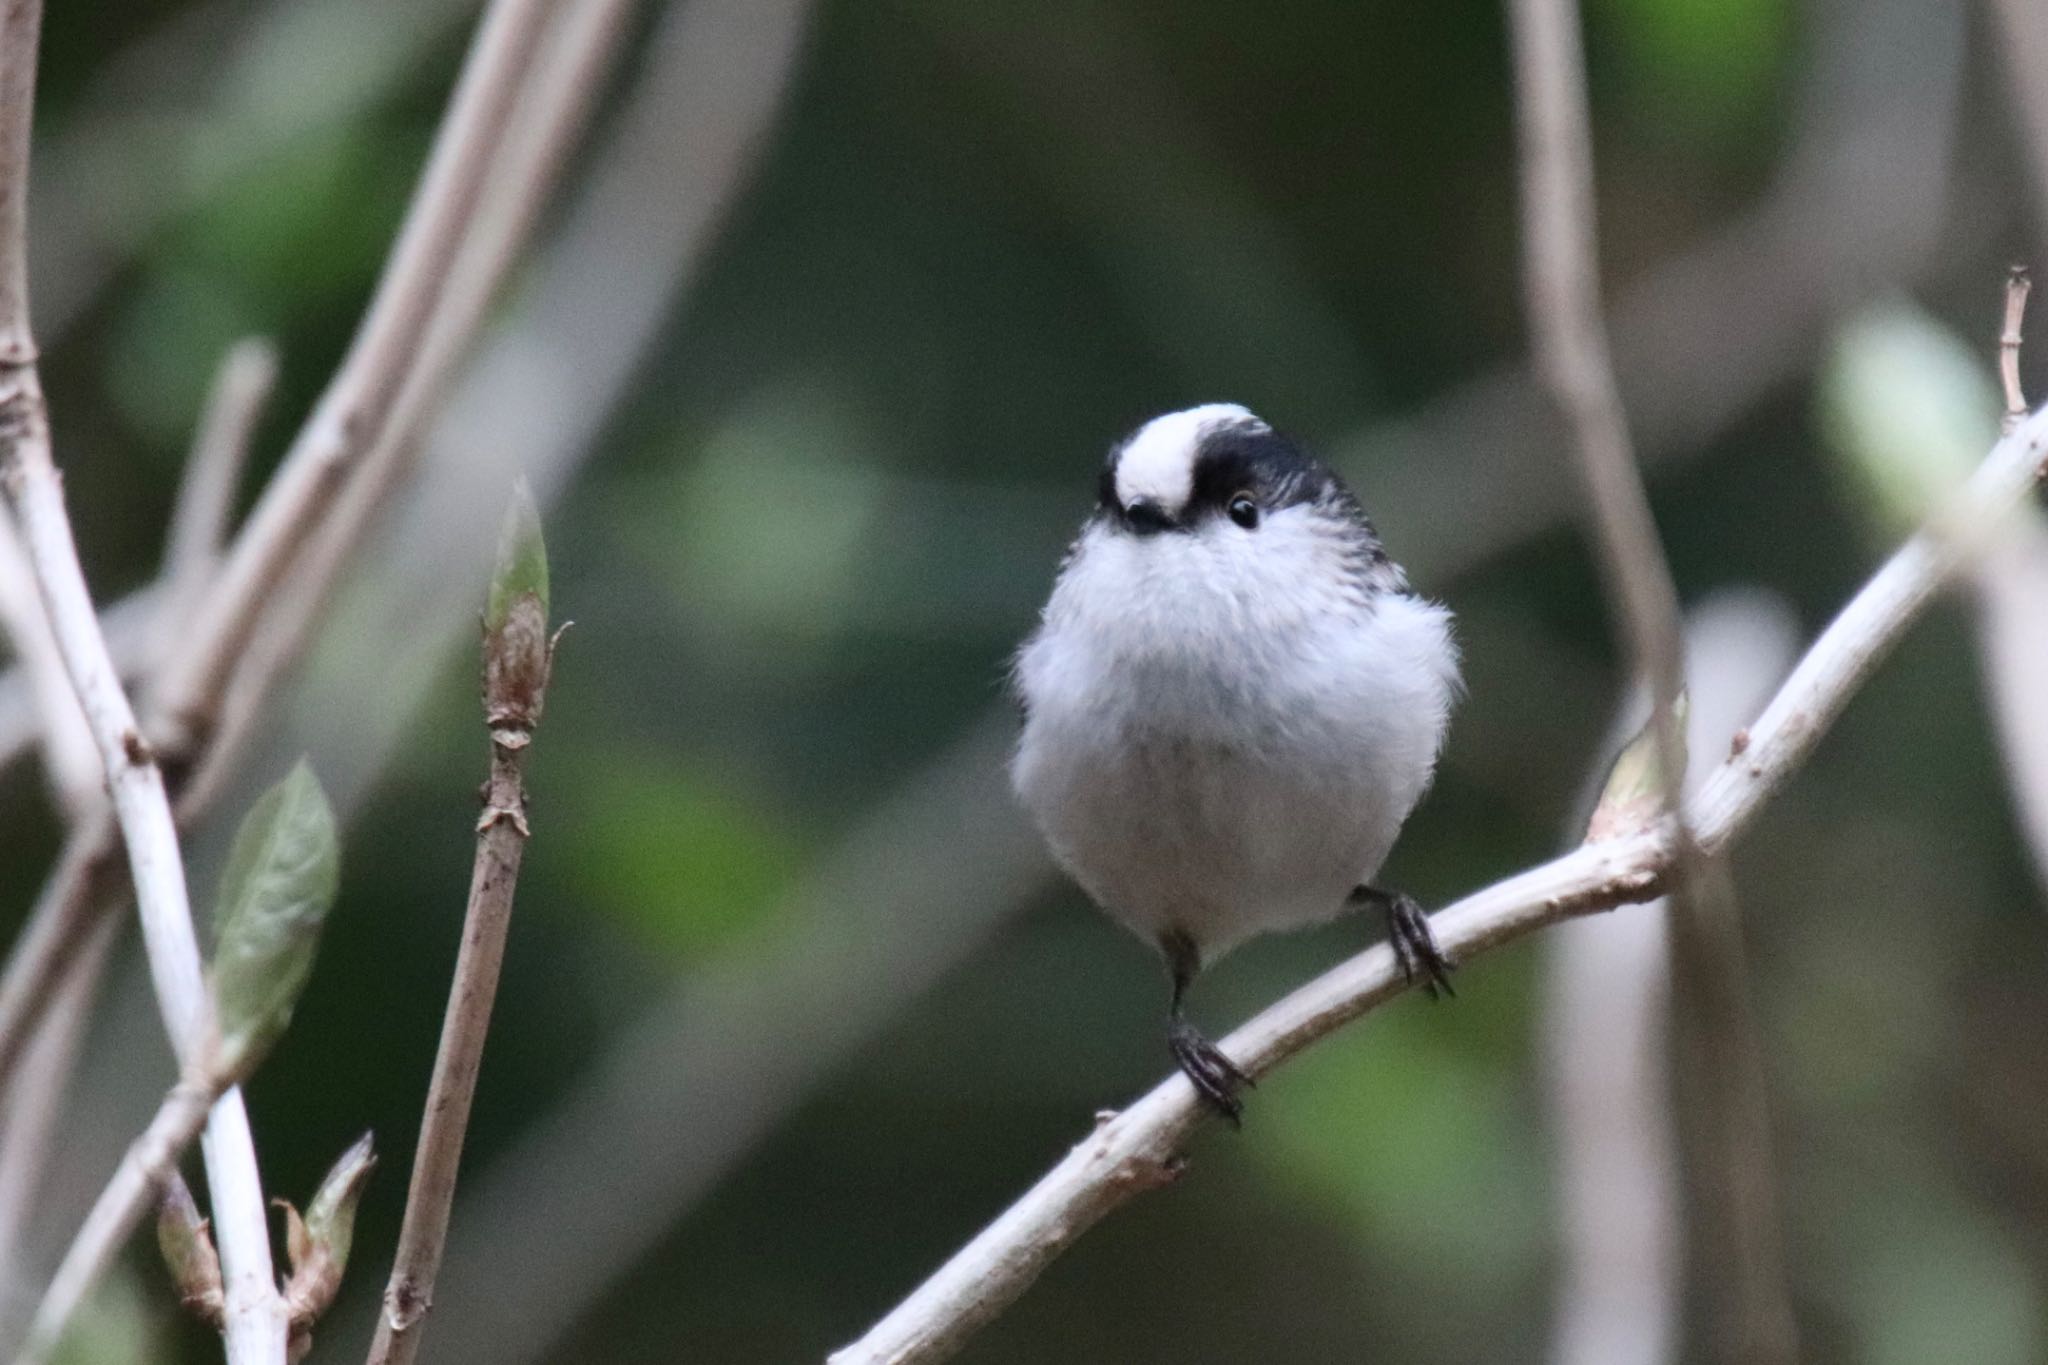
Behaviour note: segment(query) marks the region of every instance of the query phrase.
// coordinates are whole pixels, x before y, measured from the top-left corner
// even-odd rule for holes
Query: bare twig
[[[548,630],[545,565],[536,513],[522,485],[515,498],[484,640],[484,712],[492,749],[464,927],[418,1144],[396,1256],[368,1365],[408,1365],[415,1359],[446,1240],[461,1153],[498,983],[523,851],[530,836],[523,779],[525,757],[542,714],[555,647]],[[522,575],[521,556],[528,566],[539,563],[538,575]]]
[[[2031,280],[2026,268],[2015,265],[2008,274],[2002,330],[1999,338],[2000,374],[2006,406],[2001,429],[2008,435],[2024,418],[2027,411],[2019,368],[2023,334],[2022,327]]]
[[[100,616],[103,632],[125,680],[136,676],[150,654],[155,632],[156,607],[162,601],[161,585],[152,582],[102,609]],[[31,682],[19,666],[0,671],[0,774],[37,741],[43,731],[41,715]],[[80,715],[77,722],[80,742],[87,751],[91,746]],[[18,575],[18,587],[33,598],[27,574]],[[96,775],[96,754],[92,765]]]
[[[282,591],[283,603],[269,612],[235,671],[222,716],[220,742],[198,784],[210,788],[233,765],[266,697],[302,653],[324,605],[375,516],[416,464],[422,435],[445,397],[448,378],[473,345],[491,302],[530,240],[536,220],[550,197],[599,93],[636,0],[589,0],[564,12],[544,40],[532,82],[524,91],[495,154],[469,233],[449,273],[442,299],[382,434],[362,459],[358,474],[329,509]]]
[[[88,1027],[104,961],[113,944],[119,921],[109,916],[96,925],[81,948],[77,969],[66,973],[60,992],[28,1047],[17,1075],[0,1093],[0,1111],[7,1115],[0,1128],[0,1343],[19,1341],[17,1300],[26,1308],[26,1270],[21,1257],[22,1240],[44,1183],[43,1176],[57,1127],[71,1093],[67,1085]]]
[[[178,842],[160,771],[142,735],[99,629],[75,548],[54,463],[27,310],[23,212],[40,14],[39,0],[9,0],[0,29],[0,269],[0,488],[15,513],[56,640],[102,759],[128,856],[159,1006],[181,1062],[197,1056],[207,1029],[208,1010]],[[239,1092],[229,1092],[216,1107],[206,1155],[228,1281],[228,1356],[239,1365],[281,1361],[284,1342],[282,1301],[275,1287],[254,1150]]]
[[[188,459],[170,525],[161,572],[168,596],[158,624],[168,648],[216,569],[232,513],[235,493],[250,449],[254,429],[277,379],[278,360],[275,347],[263,338],[247,338],[232,346],[219,367]]]
[[[11,514],[0,509],[0,630],[12,644],[32,696],[47,780],[59,810],[73,823],[84,816],[99,799],[101,768],[85,720],[67,678]]]
[[[2048,411],[2035,414],[1996,446],[1947,512],[1898,551],[1832,622],[1748,732],[1746,745],[1711,774],[1683,814],[1701,853],[1722,852],[1809,752],[1839,711],[1984,532],[2048,471]],[[834,1365],[898,1365],[943,1359],[1024,1291],[1047,1265],[1086,1230],[1127,1199],[1172,1177],[1178,1146],[1203,1117],[1191,1085],[1176,1075],[1119,1115],[1105,1120],[1060,1164],[860,1340],[831,1357]],[[1667,888],[1679,844],[1668,824],[1586,847],[1474,894],[1432,917],[1436,937],[1453,954],[1471,956],[1572,916],[1652,898]],[[1323,1037],[1401,992],[1404,985],[1390,949],[1381,944],[1347,961],[1270,1007],[1224,1040],[1225,1051],[1256,1079]]]
[[[51,999],[74,969],[94,923],[113,917],[96,909],[115,900],[117,885],[126,890],[120,864],[121,845],[111,809],[103,808],[71,828],[57,862],[0,974],[0,1090],[11,1084],[23,1052]]]
[[[75,1236],[37,1310],[27,1341],[14,1365],[42,1365],[52,1357],[73,1315],[155,1201],[178,1159],[207,1122],[209,1110],[224,1091],[223,1078],[195,1075],[183,1077],[168,1093],[144,1132],[131,1146]],[[284,1342],[281,1333],[273,1357],[282,1361]],[[214,1202],[217,1218],[221,1199],[216,1191]],[[231,1290],[226,1312],[234,1312]]]
[[[353,345],[257,504],[194,624],[192,644],[169,663],[153,698],[165,725],[158,741],[181,748],[211,733],[229,676],[269,599],[346,477],[383,432],[421,340],[433,319],[510,108],[531,67],[531,60],[552,7],[546,0],[493,0],[477,33],[401,233]]]
[[[1563,1265],[1551,1360],[1557,1365],[1647,1365],[1676,1358],[1680,1287],[1681,1169],[1671,1112],[1672,1075],[1666,1025],[1671,988],[1666,903],[1660,900],[1638,914],[1589,918],[1558,926],[1547,945],[1546,1051],[1555,1118]],[[1690,752],[1725,753],[1736,730],[1753,717],[1785,674],[1797,647],[1796,622],[1781,599],[1755,590],[1718,594],[1686,614],[1685,645],[1690,691],[1687,725]],[[1640,731],[1647,700],[1638,695],[1626,709],[1617,737]]]
[[[2042,72],[2048,69],[2048,12],[2032,0],[1994,0],[1993,8],[2000,26],[2001,51],[2024,148],[2031,158],[2030,175],[2035,195],[2037,233],[2048,230],[2048,83],[2042,80]]]
[[[247,650],[250,631],[275,612],[312,609],[317,603],[302,597],[278,606],[265,591],[303,552],[303,536],[330,507],[362,452],[390,425],[388,409],[427,323],[420,310],[446,293],[447,236],[466,221],[495,145],[503,102],[524,78],[546,5],[530,0],[497,0],[473,48],[398,248],[392,254],[371,311],[344,365],[285,460],[287,468],[266,492],[181,648],[165,663],[166,675],[152,691],[149,737],[162,759],[184,773],[202,755],[226,698],[221,685]],[[105,859],[113,845],[89,831],[75,831],[0,984],[0,1084],[4,1081],[84,926],[104,910]],[[223,756],[180,796],[179,820],[194,819],[218,795],[229,761]],[[260,699],[245,685],[244,708]],[[292,482],[297,493],[280,494],[284,482]]]
[[[1677,597],[1630,441],[1601,311],[1595,226],[1591,135],[1576,0],[1510,0],[1525,242],[1525,283],[1537,364],[1572,431],[1574,449],[1587,493],[1612,616],[1626,641],[1632,667],[1651,689],[1653,726],[1670,809],[1677,809],[1685,765],[1684,733],[1677,707],[1684,680]]]

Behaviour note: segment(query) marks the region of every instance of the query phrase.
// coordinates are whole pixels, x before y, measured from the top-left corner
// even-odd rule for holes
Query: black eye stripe
[[[1238,423],[1212,429],[1204,438],[1196,457],[1189,516],[1205,511],[1227,513],[1232,500],[1241,494],[1250,496],[1262,510],[1275,510],[1325,498],[1341,486],[1332,473],[1284,436],[1261,425]]]

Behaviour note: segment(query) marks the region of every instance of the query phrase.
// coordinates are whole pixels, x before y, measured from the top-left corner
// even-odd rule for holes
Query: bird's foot
[[[1419,983],[1432,1000],[1442,997],[1456,997],[1449,975],[1457,965],[1456,959],[1438,945],[1426,914],[1418,902],[1406,894],[1365,887],[1359,892],[1365,899],[1378,903],[1387,915],[1389,941],[1405,981],[1411,985]]]
[[[1169,1047],[1180,1070],[1186,1075],[1203,1101],[1234,1126],[1241,1126],[1242,1101],[1236,1096],[1241,1089],[1253,1087],[1255,1081],[1186,1020],[1177,1018],[1170,1023],[1168,1034]]]

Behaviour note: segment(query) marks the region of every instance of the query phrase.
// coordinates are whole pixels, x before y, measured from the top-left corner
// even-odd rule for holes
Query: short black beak
[[[1157,502],[1147,498],[1138,498],[1131,501],[1123,510],[1123,519],[1132,530],[1141,535],[1148,535],[1175,528],[1175,522]]]

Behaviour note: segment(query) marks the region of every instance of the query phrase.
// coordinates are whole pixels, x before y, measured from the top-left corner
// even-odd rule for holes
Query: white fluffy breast
[[[1117,459],[1114,479],[1118,500],[1127,507],[1139,499],[1149,499],[1170,514],[1178,515],[1186,506],[1192,493],[1195,463],[1202,435],[1216,425],[1235,422],[1263,423],[1245,408],[1236,404],[1209,404],[1156,417],[1137,431],[1123,447]]]
[[[1219,519],[1192,532],[1135,537],[1096,524],[1084,532],[1016,669],[1028,715],[1013,766],[1014,784],[1062,863],[1104,908],[1149,940],[1173,929],[1187,934],[1212,958],[1251,933],[1319,921],[1340,913],[1352,888],[1371,880],[1431,777],[1458,679],[1447,610],[1404,593],[1368,590],[1344,568],[1345,528],[1310,506],[1276,510],[1253,532]]]

